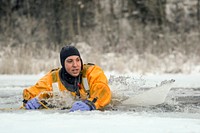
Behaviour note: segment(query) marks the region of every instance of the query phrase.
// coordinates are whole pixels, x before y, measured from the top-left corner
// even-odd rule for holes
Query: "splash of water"
[[[72,104],[76,101],[75,97],[70,94],[70,92],[66,91],[62,91],[57,92],[50,92],[52,94],[48,94],[53,96],[52,97],[45,99],[41,99],[41,101],[45,101],[46,105],[47,106],[51,108],[54,108],[67,109],[71,108]],[[49,93],[49,92],[45,92],[48,93]]]
[[[139,93],[141,86],[143,86],[145,84],[145,80],[143,79],[141,78],[143,77],[136,78],[128,76],[118,76],[110,75],[109,81],[109,85],[111,89],[112,93],[112,97],[111,106],[114,106],[122,103],[120,102],[123,101],[128,98]]]

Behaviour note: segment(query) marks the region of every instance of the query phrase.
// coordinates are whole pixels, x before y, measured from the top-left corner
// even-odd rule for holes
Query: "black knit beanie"
[[[60,61],[63,68],[64,68],[64,62],[66,58],[70,56],[75,55],[79,56],[81,60],[81,58],[80,54],[78,50],[78,49],[73,46],[66,46],[62,48],[60,52]],[[82,64],[82,59],[81,62]]]

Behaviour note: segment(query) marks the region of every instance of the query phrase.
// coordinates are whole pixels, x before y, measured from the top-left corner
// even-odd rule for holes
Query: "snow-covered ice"
[[[160,114],[137,113],[132,112],[126,113],[128,112],[114,112],[110,111],[104,112],[95,111],[91,112],[58,113],[49,113],[38,111],[27,111],[22,113],[17,112],[15,113],[0,113],[0,117],[1,121],[0,128],[2,133],[38,133],[42,132],[53,133],[57,132],[58,133],[64,133],[68,132],[73,133],[83,133],[81,132],[90,133],[100,133],[105,132],[112,133],[134,133],[132,132],[141,133],[199,133],[200,129],[200,122],[199,118],[195,118],[195,114],[168,114],[164,115],[159,113]]]

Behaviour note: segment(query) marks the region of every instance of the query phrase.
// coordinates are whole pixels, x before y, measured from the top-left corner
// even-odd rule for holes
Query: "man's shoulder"
[[[83,65],[83,70],[82,71],[83,73],[87,71],[100,70],[102,71],[102,69],[100,68],[101,67],[97,65],[92,63],[88,63]]]
[[[60,70],[60,68],[55,68],[50,71],[50,76],[51,74],[52,80],[53,82],[57,82],[58,80],[58,75],[60,74],[58,74]]]
[[[83,71],[86,71],[90,68],[98,66],[97,65],[93,63],[86,63],[88,64],[84,64],[83,67]]]
[[[88,64],[84,64],[83,67],[92,66],[96,65],[93,63],[86,63]]]
[[[88,64],[84,64],[83,67],[82,72],[81,72],[83,77],[87,76],[86,75],[86,73],[87,71],[95,66],[95,64],[91,63],[86,63]]]
[[[61,69],[59,68],[54,68],[49,71],[52,72],[59,71]]]
[[[59,74],[60,68],[54,68],[50,70],[47,74],[48,75],[57,75],[58,72]]]

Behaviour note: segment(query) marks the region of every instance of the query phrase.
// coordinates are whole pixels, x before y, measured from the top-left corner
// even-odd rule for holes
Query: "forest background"
[[[84,62],[91,62],[101,66],[106,71],[115,71],[122,73],[134,72],[143,74],[148,73],[200,73],[200,0],[0,0],[0,74],[37,74],[42,72],[46,72],[53,68],[60,67],[59,52],[62,47],[72,42],[80,51]]]

